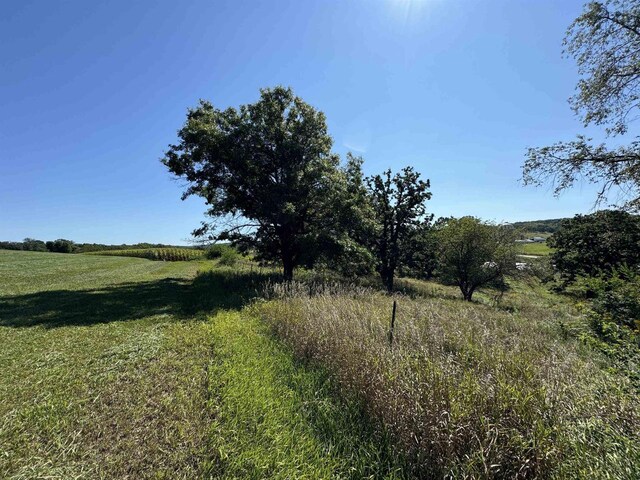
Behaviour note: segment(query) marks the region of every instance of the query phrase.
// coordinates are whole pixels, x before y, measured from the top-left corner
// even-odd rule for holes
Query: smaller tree
[[[465,300],[470,302],[474,293],[480,286],[502,283],[506,274],[515,271],[516,255],[515,232],[512,228],[499,226],[484,222],[477,218],[468,216],[458,219],[450,219],[437,233],[439,259],[439,275],[445,282],[457,285],[460,289]]]
[[[405,167],[402,171],[392,176],[390,169],[381,174],[367,178],[367,184],[375,221],[375,232],[369,241],[377,258],[377,269],[383,283],[388,291],[392,291],[395,273],[401,261],[401,246],[424,218],[426,211],[425,202],[431,198],[430,185],[429,180],[424,181],[420,180],[420,174],[411,167]]]

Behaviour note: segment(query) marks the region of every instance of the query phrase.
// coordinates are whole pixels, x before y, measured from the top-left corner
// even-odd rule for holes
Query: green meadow
[[[377,478],[394,478],[395,466],[363,423],[357,407],[342,403],[330,395],[330,383],[323,371],[299,367],[288,349],[274,340],[254,316],[241,308],[252,298],[257,282],[269,277],[246,279],[223,269],[212,271],[212,262],[155,262],[137,258],[0,251],[0,399],[0,478],[26,479],[37,478],[325,478],[341,472],[342,477],[362,478],[372,471]]]
[[[167,478],[443,478],[535,477],[540,478],[638,478],[640,469],[638,390],[603,357],[578,341],[586,322],[570,303],[534,284],[516,283],[500,299],[490,290],[481,291],[476,302],[463,302],[453,287],[403,278],[392,297],[372,283],[367,286],[331,281],[304,274],[302,283],[281,284],[276,272],[255,269],[242,271],[208,260],[161,262],[129,257],[0,251],[0,479]],[[398,301],[397,327],[392,347],[387,335],[392,300]]]

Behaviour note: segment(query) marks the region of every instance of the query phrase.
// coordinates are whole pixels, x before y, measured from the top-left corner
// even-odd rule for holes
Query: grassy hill
[[[463,302],[455,288],[405,278],[397,283],[404,292],[391,297],[373,287],[321,282],[310,273],[299,276],[306,282],[281,286],[272,272],[226,268],[210,261],[156,262],[138,258],[0,251],[0,457],[0,478],[381,478],[440,477],[637,478],[640,474],[639,400],[637,391],[624,376],[615,373],[604,357],[585,347],[578,339],[588,331],[586,320],[563,298],[550,294],[533,282],[514,281],[502,299],[489,289],[478,293],[478,303]],[[389,346],[387,334],[392,301],[399,302],[393,346]]]

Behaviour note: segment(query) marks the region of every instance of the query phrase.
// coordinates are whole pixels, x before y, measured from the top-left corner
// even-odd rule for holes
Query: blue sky
[[[364,156],[366,174],[413,165],[432,183],[433,197],[428,206],[437,215],[473,215],[497,221],[555,218],[591,210],[594,188],[582,185],[556,199],[548,188],[523,188],[518,181],[526,148],[570,139],[583,130],[567,104],[578,78],[574,61],[560,56],[565,28],[582,11],[582,0],[439,0],[145,1],[3,1],[0,34],[0,239],[15,240],[28,236],[44,239],[68,238],[81,242],[119,243],[140,241],[182,243],[203,218],[204,204],[200,199],[179,200],[182,187],[158,160],[184,121],[186,109],[205,97],[221,108],[256,101],[259,87],[287,85],[308,102],[326,113],[336,152],[343,154],[351,150]]]

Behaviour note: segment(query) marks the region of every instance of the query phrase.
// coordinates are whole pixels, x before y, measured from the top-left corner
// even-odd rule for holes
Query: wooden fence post
[[[393,303],[392,315],[389,333],[388,335],[389,339],[389,345],[391,349],[393,346],[393,337],[394,333],[395,323],[397,304],[396,300],[394,300]]]

